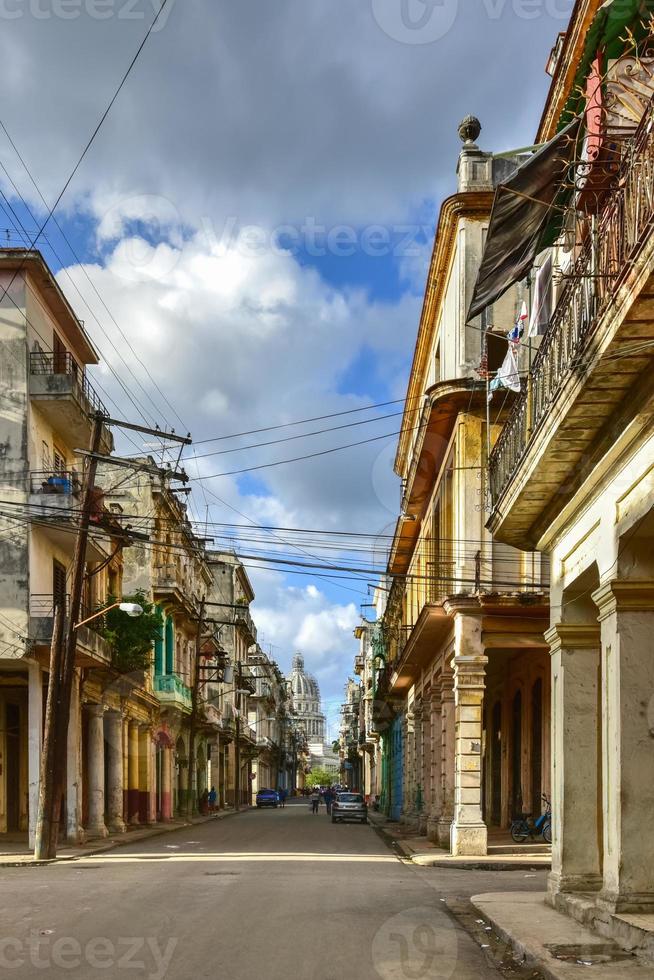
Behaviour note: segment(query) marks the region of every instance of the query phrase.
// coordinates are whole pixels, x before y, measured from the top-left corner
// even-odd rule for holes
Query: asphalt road
[[[323,810],[315,817],[304,804],[276,810],[253,811],[118,848],[101,856],[39,868],[3,869],[0,873],[0,976],[32,980],[47,971],[48,977],[75,980],[188,980],[207,977],[231,980],[286,980],[290,976],[320,980],[473,980],[499,976],[481,948],[448,912],[442,896],[451,885],[457,894],[486,890],[502,887],[492,875],[485,881],[415,867],[398,858],[370,826],[332,824]],[[543,887],[529,879],[521,887]]]

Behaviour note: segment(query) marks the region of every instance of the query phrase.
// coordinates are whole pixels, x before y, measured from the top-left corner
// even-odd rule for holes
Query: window
[[[54,446],[53,453],[52,469],[55,474],[62,475],[66,469],[65,454],[56,446]]]
[[[60,602],[65,602],[66,594],[66,569],[64,565],[55,559],[53,559],[52,571],[53,589],[53,604]]]
[[[68,373],[67,364],[67,358],[68,352],[65,346],[57,334],[53,333],[53,372],[56,374],[63,374]]]
[[[45,472],[49,472],[51,468],[51,455],[50,448],[47,442],[43,441],[42,444],[42,470]]]

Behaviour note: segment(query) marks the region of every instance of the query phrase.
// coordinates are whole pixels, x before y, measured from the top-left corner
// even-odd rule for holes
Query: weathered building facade
[[[582,120],[566,181],[558,190],[566,206],[564,231],[551,252],[541,251],[534,265],[542,267],[549,258],[555,272],[552,311],[528,380],[511,411],[489,462],[494,502],[489,524],[495,540],[548,555],[551,565],[551,610],[547,635],[551,662],[554,841],[549,901],[636,947],[647,934],[623,913],[651,912],[654,907],[654,840],[646,828],[654,806],[654,663],[650,647],[654,618],[652,472],[654,465],[654,404],[652,399],[651,358],[654,341],[654,238],[652,234],[654,154],[651,4],[578,0],[567,32],[554,50],[551,62],[552,81],[539,132],[539,142],[550,140],[571,118]],[[520,248],[519,233],[509,246]]]
[[[512,290],[497,303],[483,324],[479,318],[468,323],[467,312],[478,271],[496,187],[521,161],[482,152],[477,145],[480,124],[470,116],[459,129],[464,144],[458,164],[458,192],[443,203],[437,227],[395,466],[402,483],[401,509],[387,567],[391,582],[381,628],[383,666],[375,680],[374,715],[384,743],[384,805],[389,816],[407,821],[457,855],[484,855],[487,849],[488,827],[507,828],[516,810],[540,809],[542,793],[549,790],[549,690],[548,651],[543,635],[547,624],[546,575],[541,558],[501,544],[486,530],[488,488],[485,476],[488,447],[496,438],[511,397],[508,389],[496,396],[489,412],[486,376],[496,372],[507,352],[507,335],[520,315],[523,299],[521,288]]]

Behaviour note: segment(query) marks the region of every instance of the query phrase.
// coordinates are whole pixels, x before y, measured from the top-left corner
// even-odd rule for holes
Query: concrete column
[[[68,841],[72,843],[83,843],[87,834],[82,826],[82,731],[81,716],[82,708],[80,698],[80,670],[75,667],[71,691],[70,714],[67,735],[66,788],[66,836]]]
[[[423,702],[420,697],[414,704],[415,749],[414,762],[415,779],[414,796],[414,809],[418,823],[418,833],[426,833],[426,823],[427,819],[426,810],[427,803],[425,793],[423,744],[424,736],[424,723]]]
[[[148,820],[150,824],[157,824],[157,804],[156,781],[157,750],[152,731],[150,729],[149,752],[149,801]]]
[[[452,855],[482,856],[487,854],[487,828],[483,819],[481,803],[481,784],[482,726],[485,673],[488,658],[473,650],[482,651],[480,621],[474,617],[457,615],[455,626],[458,650],[467,651],[454,659],[455,728],[455,773],[454,816],[451,839]]]
[[[552,693],[552,799],[553,821],[552,869],[548,884],[551,904],[559,892],[584,892],[598,890],[601,885],[601,822],[597,815],[601,813],[600,784],[600,726],[599,703],[600,661],[600,628],[593,624],[559,624],[544,634],[551,649]]]
[[[602,683],[604,834],[603,885],[598,903],[610,912],[654,912],[654,836],[649,829],[654,807],[654,734],[650,707],[654,685],[654,657],[652,653],[652,639],[654,632],[654,581],[614,581],[603,586],[592,595],[600,611],[602,658]]]
[[[108,761],[108,782],[107,817],[110,833],[124,833],[126,828],[123,816],[124,797],[123,790],[123,720],[121,711],[108,711],[106,721]]]
[[[138,736],[139,741],[138,778],[139,797],[138,810],[140,823],[146,825],[150,822],[151,767],[151,756],[152,734],[149,724],[140,724]]]
[[[428,821],[427,832],[429,839],[435,842],[438,841],[438,827],[441,815],[442,805],[442,733],[441,700],[442,694],[440,682],[432,688],[430,704],[430,763],[431,767],[430,784],[430,815]]]
[[[161,800],[161,818],[162,822],[170,822],[172,818],[172,749],[165,745],[162,750],[162,777]]]
[[[123,716],[122,727],[122,743],[123,765],[123,821],[126,825],[129,821],[128,792],[129,782],[129,722],[127,718]]]
[[[137,722],[130,720],[128,732],[128,823],[136,826],[140,822],[139,813],[139,726]]]
[[[90,704],[87,709],[89,718],[88,731],[87,771],[88,787],[88,825],[87,829],[89,837],[106,837],[108,833],[105,823],[105,796],[104,792],[105,770],[104,721],[104,706],[95,704]]]
[[[402,815],[405,820],[413,814],[414,808],[414,756],[415,744],[414,737],[415,733],[414,718],[412,709],[406,709],[403,719],[403,787]]]
[[[187,757],[178,758],[179,771],[178,794],[178,799],[177,804],[179,813],[184,816],[186,812],[186,802],[188,797],[189,785],[189,770]]]
[[[438,828],[438,841],[441,847],[449,849],[454,808],[455,758],[455,725],[453,675],[449,670],[443,674],[441,696],[441,726],[441,810]]]
[[[40,665],[36,662],[28,662],[28,809],[28,831],[30,848],[34,847],[35,832],[37,817],[40,780],[40,769],[43,728],[43,692],[42,671]]]

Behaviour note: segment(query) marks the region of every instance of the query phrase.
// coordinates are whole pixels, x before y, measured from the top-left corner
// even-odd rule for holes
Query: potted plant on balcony
[[[102,634],[111,647],[112,659],[112,667],[122,674],[147,671],[152,663],[152,655],[155,641],[161,639],[161,619],[152,603],[148,601],[144,592],[138,591],[121,601],[136,603],[143,609],[143,614],[134,619],[126,615],[117,608],[108,610],[105,616]],[[107,606],[117,601],[112,597],[108,597]]]

